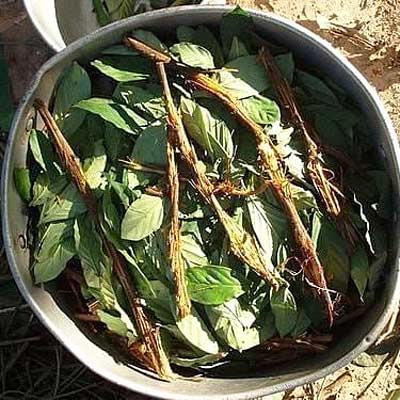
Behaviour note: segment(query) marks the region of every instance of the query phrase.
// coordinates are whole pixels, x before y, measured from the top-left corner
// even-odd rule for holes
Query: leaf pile
[[[306,353],[323,351],[335,337],[336,327],[373,303],[384,271],[388,250],[387,230],[392,216],[390,180],[374,144],[366,121],[343,89],[329,79],[301,68],[288,50],[269,44],[255,33],[251,18],[239,8],[223,17],[217,32],[205,26],[178,26],[175,42],[164,42],[150,31],[136,30],[121,44],[106,49],[87,66],[74,62],[60,77],[52,102],[52,116],[80,162],[87,188],[97,205],[93,215],[79,187],[55,151],[49,129],[32,129],[29,141],[28,167],[14,170],[17,189],[29,208],[32,252],[32,274],[35,284],[57,281],[48,290],[68,292],[75,307],[75,316],[86,328],[147,365],[139,356],[144,338],[119,273],[115,273],[109,246],[115,248],[125,267],[140,302],[160,337],[160,345],[173,366],[218,371],[230,365],[246,371],[257,361],[259,366],[292,359]],[[297,103],[298,111],[313,137],[302,141],[304,130],[289,114],[275,77],[260,57],[268,46],[278,74]],[[318,182],[327,180],[336,191],[338,212],[333,216]],[[319,168],[318,181],[310,168],[309,145],[315,143],[313,165]],[[347,238],[351,226],[352,240]]]

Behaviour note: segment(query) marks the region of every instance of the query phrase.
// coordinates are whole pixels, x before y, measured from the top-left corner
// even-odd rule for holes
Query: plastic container
[[[221,16],[231,8],[211,6],[187,6],[144,14],[109,25],[75,42],[49,60],[39,71],[27,92],[17,111],[9,138],[3,166],[1,185],[4,244],[10,265],[19,289],[36,314],[55,336],[78,358],[91,369],[110,381],[146,395],[176,400],[245,399],[263,396],[278,392],[322,378],[347,364],[374,342],[390,318],[400,294],[399,265],[398,261],[400,225],[397,217],[400,205],[399,148],[396,135],[387,114],[376,93],[358,71],[337,51],[326,42],[304,28],[283,18],[259,12],[251,12],[258,30],[271,40],[278,42],[292,51],[297,58],[327,74],[348,92],[363,112],[377,150],[382,153],[392,180],[394,191],[394,215],[391,235],[392,245],[387,266],[386,283],[375,304],[365,315],[345,326],[340,340],[325,353],[291,362],[265,371],[258,371],[257,376],[230,378],[206,378],[198,382],[181,380],[171,383],[161,382],[147,372],[118,363],[107,353],[89,339],[57,304],[50,294],[40,287],[34,286],[29,271],[29,252],[26,247],[27,217],[13,182],[13,169],[25,165],[28,142],[28,134],[34,113],[32,106],[34,98],[39,97],[46,101],[51,97],[54,86],[63,69],[74,60],[88,61],[106,47],[118,42],[125,33],[136,28],[152,29],[158,32],[169,31],[182,24],[217,24]]]

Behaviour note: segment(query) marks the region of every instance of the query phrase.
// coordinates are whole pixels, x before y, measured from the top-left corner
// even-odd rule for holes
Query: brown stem
[[[76,315],[75,313],[75,318],[79,320],[79,321],[88,322],[101,322],[100,319],[97,315],[93,314],[77,313]]]
[[[161,379],[168,380],[173,379],[173,373],[170,367],[168,360],[161,343],[161,339],[158,328],[154,327],[146,313],[136,292],[130,275],[123,260],[112,243],[107,238],[99,222],[97,204],[96,199],[85,177],[79,160],[58,127],[46,105],[42,100],[36,99],[33,104],[41,116],[48,130],[50,137],[61,160],[64,167],[68,172],[79,191],[87,207],[90,216],[94,222],[97,231],[101,239],[107,254],[112,261],[114,271],[120,282],[124,290],[143,343],[145,354],[140,360],[146,363],[147,367],[155,371]]]
[[[248,265],[274,288],[278,288],[279,284],[277,279],[270,270],[266,268],[258,247],[254,239],[245,230],[241,229],[223,209],[214,194],[214,187],[200,167],[194,148],[189,141],[185,131],[180,117],[173,102],[165,69],[164,64],[160,63],[157,66],[160,79],[163,89],[168,118],[169,129],[173,134],[182,157],[185,160],[192,172],[195,186],[206,202],[213,208],[224,228],[229,238],[232,251],[241,261]]]
[[[334,221],[344,236],[354,248],[356,244],[357,234],[354,226],[348,218],[348,215],[345,210],[347,206],[344,196],[341,192],[335,178],[335,173],[325,165],[323,164],[321,151],[314,139],[317,135],[311,125],[305,121],[301,114],[299,105],[292,89],[288,82],[283,76],[271,53],[267,47],[263,46],[259,54],[259,57],[270,77],[273,86],[277,94],[281,109],[286,112],[288,121],[293,124],[301,136],[308,153],[308,158],[306,166],[309,176],[328,214]]]
[[[185,267],[182,255],[182,250],[181,235],[179,219],[179,178],[174,145],[176,141],[175,134],[175,127],[172,121],[167,117],[168,132],[167,147],[167,180],[169,192],[169,197],[171,205],[171,225],[168,233],[167,252],[173,275],[175,287],[175,294],[178,318],[182,319],[191,313],[191,303],[188,292],[185,276]],[[162,63],[157,63],[156,65],[159,76],[162,77],[165,72],[164,67]],[[169,100],[171,96],[168,85],[164,91],[165,104],[169,104]]]
[[[269,176],[268,180],[275,196],[281,205],[288,219],[292,229],[293,239],[296,244],[301,264],[306,276],[312,283],[315,286],[316,292],[323,302],[326,312],[328,325],[331,326],[333,322],[333,305],[328,291],[323,269],[316,252],[315,246],[308,233],[298,213],[290,191],[290,184],[286,177],[279,157],[274,145],[266,135],[261,127],[252,120],[234,98],[216,82],[202,73],[196,72],[188,75],[187,80],[198,88],[205,91],[219,99],[236,118],[240,124],[255,136],[258,150],[262,165]]]
[[[214,80],[202,73],[187,67],[180,67],[169,57],[167,64],[179,69],[180,73],[184,74],[187,82],[197,88],[205,91],[220,100],[225,106],[236,118],[239,123],[255,136],[257,149],[263,166],[271,181],[271,187],[277,199],[286,213],[293,231],[293,235],[306,277],[314,284],[314,290],[323,302],[327,317],[327,322],[330,327],[333,323],[333,305],[328,290],[322,266],[317,255],[315,247],[296,209],[290,190],[290,185],[285,175],[278,152],[270,139],[264,132],[263,128],[252,120],[234,97]],[[165,55],[134,39],[130,38],[125,40],[126,44],[139,52],[144,56],[153,60],[165,62]],[[223,212],[212,192],[204,193],[211,202],[224,225]],[[245,254],[237,250],[236,255],[242,259]],[[188,145],[189,154],[194,152]],[[184,129],[177,126],[183,133]],[[236,238],[243,242],[243,238]],[[203,189],[209,190],[209,187]]]

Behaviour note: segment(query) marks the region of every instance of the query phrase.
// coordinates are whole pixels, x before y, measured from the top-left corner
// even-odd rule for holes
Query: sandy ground
[[[293,20],[321,35],[344,53],[358,69],[359,68],[377,90],[390,114],[396,129],[400,131],[400,0],[229,0],[230,4],[239,4],[244,7],[261,9],[269,12],[273,12]],[[400,385],[399,368],[395,355],[383,368],[379,367],[385,355],[371,362],[374,366],[362,367],[352,364],[316,384],[297,389],[292,393],[287,393],[285,399],[334,399],[345,400],[358,399],[371,400],[385,400],[389,392]],[[28,20],[20,1],[16,5],[9,5],[15,1],[0,0],[0,35],[5,48],[5,55],[9,62],[10,76],[13,82],[13,96],[16,102],[22,95],[33,74],[44,61],[50,56],[51,52],[43,43]],[[114,398],[137,400],[144,398],[137,394],[126,394]],[[396,340],[389,345],[389,350],[395,353],[399,345]],[[378,378],[370,384],[379,371]],[[364,390],[370,385],[369,389],[364,394]]]

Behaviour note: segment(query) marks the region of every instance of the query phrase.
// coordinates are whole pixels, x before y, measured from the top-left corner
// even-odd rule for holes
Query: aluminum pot
[[[385,285],[377,299],[377,303],[363,316],[345,328],[340,340],[325,353],[277,367],[269,371],[260,371],[252,377],[220,378],[205,378],[199,382],[180,380],[173,383],[161,382],[143,371],[118,363],[105,351],[88,339],[77,326],[60,307],[49,293],[42,288],[33,285],[29,271],[29,251],[26,247],[27,217],[13,182],[13,169],[25,165],[28,145],[28,134],[34,114],[32,103],[36,96],[46,101],[50,99],[55,84],[64,68],[74,60],[88,61],[106,47],[118,42],[125,33],[136,28],[152,29],[158,32],[169,31],[182,24],[217,24],[223,14],[228,11],[229,7],[187,6],[144,14],[109,25],[75,42],[52,58],[40,69],[20,105],[15,117],[9,138],[3,166],[1,185],[4,242],[10,266],[20,290],[38,317],[58,339],[78,358],[91,369],[107,379],[124,387],[156,397],[176,400],[199,399],[248,399],[278,392],[322,378],[347,364],[373,343],[387,323],[400,295],[399,262],[399,238],[400,228],[398,219],[400,178],[399,173],[399,150],[396,135],[387,114],[376,93],[358,71],[337,51],[322,39],[300,26],[283,18],[251,10],[257,30],[270,39],[278,42],[292,51],[297,58],[327,74],[350,94],[362,111],[377,149],[385,160],[394,188],[394,215],[391,233],[391,248]]]
[[[96,16],[93,10],[92,0],[24,0],[25,7],[33,23],[43,38],[51,48],[57,52],[62,50],[69,44],[75,40],[92,32],[99,28]],[[202,0],[199,4],[206,5],[225,5],[227,0]]]

